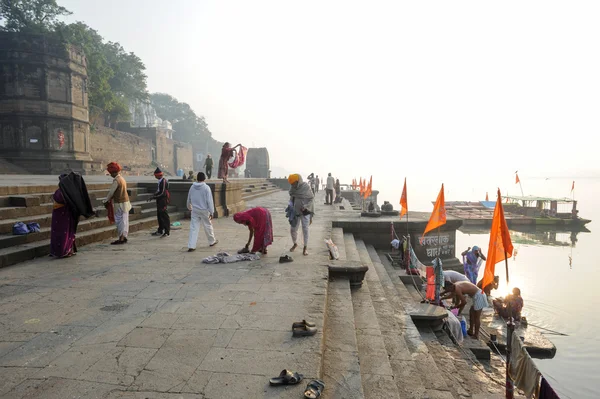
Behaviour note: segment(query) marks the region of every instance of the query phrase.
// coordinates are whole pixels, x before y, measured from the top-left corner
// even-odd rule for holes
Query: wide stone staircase
[[[405,272],[395,268],[371,246],[338,228],[332,228],[332,239],[340,251],[340,260],[331,262],[368,265],[368,269],[361,288],[351,288],[348,278],[330,278],[324,334],[323,375],[327,388],[324,393],[324,398],[422,398],[439,399],[462,398],[503,398],[501,382],[490,375],[490,366],[480,364],[469,351],[454,344],[446,332],[420,323],[417,328],[406,309],[408,303],[418,303],[398,276]]]
[[[5,267],[38,257],[47,256],[50,251],[50,237],[53,205],[52,196],[58,185],[24,185],[18,186],[0,187],[0,267]],[[110,177],[107,183],[87,183],[88,191],[97,215],[87,220],[82,218],[79,224],[76,240],[77,247],[111,238],[116,236],[116,227],[109,223],[102,201],[111,186]],[[130,182],[128,188],[133,208],[130,213],[130,232],[155,229],[157,225],[155,201],[147,202],[153,192],[154,184]],[[278,187],[264,179],[236,179],[243,185],[242,198],[247,201],[279,191]],[[30,223],[34,222],[40,224],[41,232],[24,235],[12,235],[13,225],[18,222]],[[184,210],[169,205],[170,218],[172,223],[184,218]]]

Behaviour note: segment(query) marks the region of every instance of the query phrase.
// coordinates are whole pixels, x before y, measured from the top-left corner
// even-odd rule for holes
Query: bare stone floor
[[[268,254],[259,261],[212,265],[201,263],[202,258],[223,251],[234,253],[245,244],[249,231],[229,218],[215,219],[214,225],[219,244],[210,249],[201,231],[197,252],[187,253],[188,221],[164,239],[150,236],[149,231],[132,234],[128,246],[110,246],[108,241],[83,247],[76,257],[59,260],[40,258],[0,270],[0,398],[250,398],[301,397],[308,380],[321,374],[322,328],[326,297],[328,259],[323,239],[329,236],[333,211],[323,205],[323,193],[318,194],[316,219],[311,227],[310,255],[305,257],[299,252],[293,253],[294,263],[278,264],[279,255],[287,254],[292,244],[284,211],[288,197],[286,191],[252,201],[248,206],[265,206],[272,211],[275,238]],[[307,381],[290,388],[268,386],[268,379],[286,368],[303,373]],[[312,337],[292,338],[291,323],[303,319],[315,320],[320,332]]]

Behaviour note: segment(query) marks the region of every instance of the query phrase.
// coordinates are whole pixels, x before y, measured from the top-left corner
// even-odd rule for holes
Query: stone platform
[[[279,192],[247,202],[249,206],[266,206],[272,211],[275,238],[268,255],[257,261],[213,265],[201,264],[201,258],[223,250],[235,253],[248,238],[248,230],[225,217],[214,220],[219,245],[209,249],[201,232],[197,252],[187,253],[188,222],[164,239],[149,236],[150,230],[130,235],[130,244],[114,248],[106,241],[84,247],[76,257],[60,260],[40,258],[0,270],[0,398],[59,398],[76,397],[113,398],[299,398],[309,379],[321,378],[327,383],[322,399],[339,398],[418,398],[447,399],[496,397],[502,390],[503,367],[495,357],[481,367],[470,354],[452,344],[448,337],[427,327],[416,327],[407,311],[412,294],[398,277],[398,271],[370,244],[338,227],[332,227],[332,221],[358,214],[347,205],[323,206],[324,193],[317,193],[315,220],[312,225],[308,257],[294,251],[292,263],[278,264],[278,258],[290,249],[289,225],[283,213],[288,201],[287,192]],[[367,268],[361,287],[352,287],[347,276],[333,276],[327,271],[330,265],[362,265]],[[305,374],[305,381],[293,387],[270,387],[267,380],[286,368]],[[319,331],[314,337],[292,338],[291,323],[304,319],[314,321]],[[331,261],[323,239],[331,238],[339,248],[340,260]]]
[[[187,253],[188,223],[165,239],[150,236],[150,230],[132,235],[127,246],[110,246],[107,241],[82,248],[76,257],[60,260],[41,258],[0,270],[0,397],[20,398],[25,397],[156,397],[160,391],[167,397],[209,397],[213,398],[300,397],[305,384],[286,389],[268,387],[268,379],[286,368],[297,370],[310,379],[321,375],[322,333],[327,284],[327,253],[322,241],[331,222],[324,216],[315,219],[311,229],[311,255],[306,257],[295,251],[293,263],[279,264],[277,259],[291,247],[288,224],[283,211],[287,203],[287,193],[279,192],[252,203],[269,207],[273,215],[275,242],[261,261],[211,265],[201,264],[201,259],[220,251],[235,252],[246,243],[249,231],[229,218],[216,219],[214,223],[219,245],[209,248],[201,232],[197,252]],[[314,337],[292,338],[291,324],[302,319],[315,320],[320,332]]]

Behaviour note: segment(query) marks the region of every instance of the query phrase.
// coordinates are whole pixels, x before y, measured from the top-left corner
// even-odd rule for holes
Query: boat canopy
[[[529,201],[550,202],[555,201],[561,203],[572,203],[575,201],[572,199],[567,197],[559,198],[542,197],[534,196],[503,196],[502,198],[514,201]]]

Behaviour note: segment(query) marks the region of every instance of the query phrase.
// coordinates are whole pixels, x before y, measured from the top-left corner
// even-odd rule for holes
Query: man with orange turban
[[[118,245],[125,244],[127,240],[129,225],[129,212],[132,208],[127,190],[127,185],[125,179],[120,175],[121,167],[118,163],[112,162],[107,165],[107,170],[114,179],[107,196],[103,203],[106,204],[112,201],[114,204],[114,216],[119,238],[118,240],[111,243],[113,245]]]

